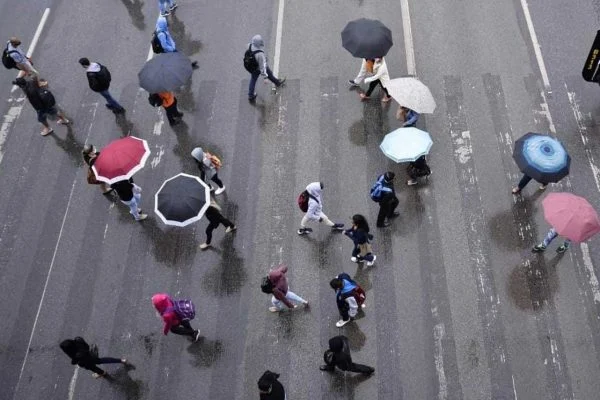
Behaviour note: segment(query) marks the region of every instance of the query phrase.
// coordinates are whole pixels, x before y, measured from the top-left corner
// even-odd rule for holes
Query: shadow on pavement
[[[126,8],[130,16],[132,23],[136,28],[140,30],[144,30],[145,28],[144,16],[143,13],[142,8],[145,3],[140,0],[120,0]]]
[[[365,127],[363,120],[359,120],[352,123],[348,130],[348,135],[350,142],[356,145],[361,146],[366,146],[367,142],[366,132]]]
[[[188,352],[193,358],[191,365],[198,368],[209,367],[220,357],[223,351],[222,342],[218,340],[210,340],[202,336],[199,341],[190,344],[187,349]]]
[[[129,375],[129,371],[136,368],[133,365],[120,368],[115,372],[112,372],[109,381],[112,387],[121,392],[125,399],[130,400],[139,400],[143,399],[145,394],[148,390],[147,386],[140,380],[136,379],[132,379]]]
[[[203,276],[202,283],[203,288],[217,296],[228,296],[235,293],[239,293],[241,289],[247,281],[247,274],[244,264],[244,259],[239,256],[233,244],[236,233],[227,233],[225,237],[220,241],[219,249],[212,249],[221,255],[221,260],[218,265],[214,265],[212,269]]]
[[[152,242],[151,250],[156,261],[171,267],[180,267],[189,265],[193,262],[198,244],[195,239],[193,227],[177,228],[179,227],[169,227],[163,224],[153,216],[149,216],[146,220],[139,222],[134,221],[129,214],[130,222],[140,223],[143,228],[143,232],[147,235]],[[129,211],[127,207],[123,207],[128,215]],[[159,223],[164,226],[158,226]]]
[[[121,114],[115,114],[115,121],[119,128],[121,132],[121,137],[126,137],[131,135],[132,131],[134,131],[134,123],[128,120],[126,116],[126,112]]]
[[[336,394],[337,399],[341,394],[345,400],[356,400],[355,391],[358,385],[374,376],[375,375],[366,375],[349,372],[345,373],[337,369],[335,372],[324,372],[323,374],[330,377],[330,383],[329,392]],[[357,363],[361,363],[359,359]]]
[[[82,156],[82,151],[85,144],[76,138],[74,134],[72,125],[66,125],[67,133],[64,139],[59,137],[56,131],[50,135],[55,141],[58,147],[65,151],[70,158],[73,164],[77,167],[82,167],[84,164]]]
[[[560,254],[554,253],[554,257],[546,262],[544,258],[544,253],[532,254],[532,259],[526,260],[520,265],[514,268],[510,275],[508,282],[508,292],[515,305],[522,310],[532,310],[536,312],[541,310],[545,302],[551,299],[553,295],[559,291],[559,282],[556,270],[559,261],[563,258],[564,254]],[[549,252],[554,250],[546,250]]]

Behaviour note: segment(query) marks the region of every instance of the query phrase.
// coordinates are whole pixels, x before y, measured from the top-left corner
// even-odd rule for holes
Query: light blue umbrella
[[[432,140],[429,133],[413,127],[408,127],[404,128],[400,128],[386,135],[380,146],[383,153],[389,158],[398,163],[415,161],[420,157],[428,154],[432,144]]]

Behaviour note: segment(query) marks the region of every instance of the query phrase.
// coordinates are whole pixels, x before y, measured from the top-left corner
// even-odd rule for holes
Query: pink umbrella
[[[150,150],[146,141],[132,136],[127,137],[115,140],[101,150],[92,167],[97,179],[110,184],[130,178],[145,165],[145,163],[150,154]]]
[[[583,242],[600,231],[600,221],[597,213],[586,199],[569,193],[550,193],[543,201],[544,216],[547,222],[556,230],[558,234],[576,242]]]

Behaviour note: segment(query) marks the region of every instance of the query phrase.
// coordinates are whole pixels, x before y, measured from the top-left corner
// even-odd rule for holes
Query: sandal
[[[512,194],[515,195],[519,194],[521,191],[522,190],[517,187],[516,187],[512,189]]]
[[[40,132],[40,133],[42,136],[46,136],[51,134],[55,132],[54,131],[53,129],[48,129],[50,130]]]
[[[370,97],[363,93],[360,93],[359,95],[361,99],[361,101],[364,101],[370,99]]]
[[[70,120],[69,120],[65,118],[61,119],[60,118],[57,122],[57,124],[64,125],[68,125],[70,124]]]
[[[390,96],[385,96],[387,97],[383,97],[381,101],[384,103],[387,103],[392,100],[392,97]]]

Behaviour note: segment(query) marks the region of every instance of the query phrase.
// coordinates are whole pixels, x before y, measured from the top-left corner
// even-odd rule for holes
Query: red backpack
[[[297,203],[299,207],[302,212],[306,213],[308,210],[309,199],[311,198],[316,201],[318,202],[318,200],[313,196],[309,194],[307,190],[304,190],[304,191],[300,193],[297,199]]]

